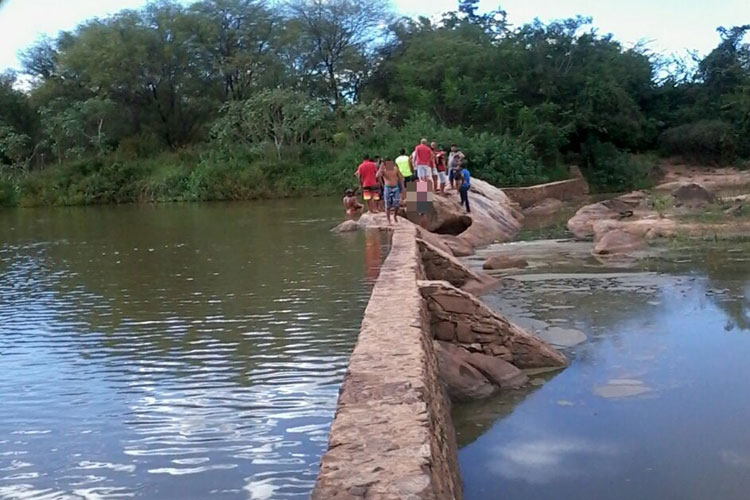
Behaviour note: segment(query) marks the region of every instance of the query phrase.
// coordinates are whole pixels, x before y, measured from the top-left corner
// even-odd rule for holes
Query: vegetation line
[[[679,155],[691,161],[714,164],[743,162],[750,155],[750,47],[744,40],[750,25],[719,29],[722,40],[717,48],[693,65],[675,64],[640,47],[626,48],[609,35],[599,34],[586,17],[511,27],[503,10],[479,13],[476,0],[465,0],[439,20],[398,18],[384,0],[292,0],[283,4],[254,0],[203,0],[186,5],[174,0],[158,0],[138,10],[126,10],[107,18],[91,20],[53,39],[42,39],[22,55],[23,73],[31,82],[31,89],[19,90],[18,75],[6,71],[0,78],[0,205],[81,204],[144,201],[240,199],[291,195],[340,193],[355,182],[352,173],[364,154],[393,155],[426,136],[446,147],[456,142],[468,156],[473,174],[501,186],[525,185],[565,178],[567,164],[578,164],[595,188],[609,192],[647,186],[654,179],[658,154]]]

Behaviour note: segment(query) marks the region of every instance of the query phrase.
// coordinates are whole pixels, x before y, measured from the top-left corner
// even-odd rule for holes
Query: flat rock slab
[[[538,332],[538,335],[544,340],[556,347],[567,348],[573,347],[586,341],[587,337],[585,333],[576,329],[569,329],[558,327],[551,327],[549,328]]]
[[[624,398],[638,396],[652,391],[652,389],[639,380],[623,379],[614,379],[609,381],[606,385],[597,386],[593,388],[593,393],[598,396],[609,399]]]

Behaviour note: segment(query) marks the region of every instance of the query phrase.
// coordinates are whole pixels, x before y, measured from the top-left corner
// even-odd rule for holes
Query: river
[[[747,242],[670,242],[636,262],[599,263],[589,255],[590,243],[535,241],[494,246],[469,261],[480,266],[482,255],[500,251],[528,257],[530,268],[504,275],[501,287],[483,297],[488,304],[528,327],[544,331],[552,328],[575,329],[586,334],[585,342],[565,350],[571,365],[560,373],[537,376],[532,387],[477,403],[456,406],[453,413],[460,446],[459,457],[466,500],[495,498],[512,499],[746,499],[750,490],[750,433],[746,432],[750,406],[747,385],[750,375],[750,246]]]
[[[252,203],[26,209],[0,210],[0,498],[240,498],[247,499],[306,498],[313,485],[335,407],[338,390],[378,268],[387,251],[387,240],[361,234],[333,235],[328,231],[341,217],[340,199],[307,199]]]

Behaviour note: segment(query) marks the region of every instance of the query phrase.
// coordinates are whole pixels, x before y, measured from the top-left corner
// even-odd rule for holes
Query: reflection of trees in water
[[[725,330],[730,331],[737,329],[744,331],[750,330],[750,287],[748,278],[750,278],[750,263],[743,260],[748,253],[744,251],[731,254],[727,252],[729,244],[725,243],[716,247],[707,249],[701,255],[695,266],[702,273],[706,276],[705,294],[714,304],[725,312],[728,316]],[[748,248],[747,243],[737,244],[737,249]]]
[[[142,207],[102,207],[44,210],[19,210],[2,213],[2,241],[20,245],[44,241],[39,257],[47,269],[42,273],[58,273],[58,279],[43,282],[55,296],[53,307],[76,312],[75,336],[100,338],[108,356],[174,360],[175,353],[216,346],[219,353],[245,369],[237,373],[248,373],[260,359],[287,361],[298,358],[346,356],[355,339],[369,288],[363,281],[362,259],[363,249],[362,235],[335,236],[327,232],[339,210],[338,204],[285,201],[259,204],[215,204]],[[186,356],[179,361],[192,365],[205,364],[200,356]],[[91,342],[80,345],[83,353]]]

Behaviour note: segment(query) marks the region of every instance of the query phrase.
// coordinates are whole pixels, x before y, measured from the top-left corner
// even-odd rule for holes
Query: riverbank
[[[285,162],[267,162],[248,159],[235,159],[217,157],[208,151],[182,150],[174,153],[165,153],[152,158],[139,158],[123,159],[116,156],[93,157],[51,165],[44,169],[10,175],[0,178],[0,206],[60,206],[189,201],[233,201],[306,196],[338,195],[353,182],[353,175],[338,164],[325,158]]]

